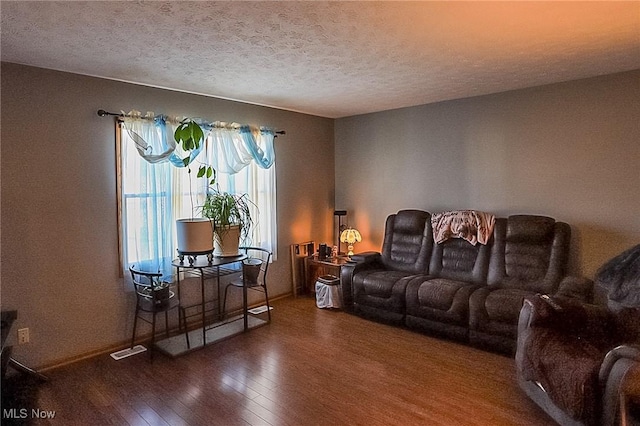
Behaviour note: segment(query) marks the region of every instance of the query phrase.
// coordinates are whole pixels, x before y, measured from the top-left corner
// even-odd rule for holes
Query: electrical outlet
[[[29,343],[29,328],[23,328],[17,330],[18,336],[18,344],[22,344]]]

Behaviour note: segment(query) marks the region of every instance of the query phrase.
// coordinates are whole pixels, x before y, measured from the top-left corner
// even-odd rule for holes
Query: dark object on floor
[[[1,392],[1,422],[3,426],[16,425],[29,425],[33,423],[33,411],[38,409],[38,390],[42,382],[38,378],[24,373],[7,375],[2,382],[0,390]]]

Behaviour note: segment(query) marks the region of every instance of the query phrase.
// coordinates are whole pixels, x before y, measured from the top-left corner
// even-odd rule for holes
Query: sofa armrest
[[[378,252],[368,251],[370,252],[364,252],[355,254],[350,257],[350,263],[360,264],[361,265],[365,264],[378,263],[381,261],[381,254]]]
[[[342,266],[341,271],[340,281],[342,289],[343,307],[345,311],[353,311],[353,276],[357,273],[364,270],[379,268],[381,267],[381,255],[377,252],[364,252],[353,255],[347,263]]]
[[[566,276],[560,283],[558,289],[555,294],[555,296],[572,298],[580,300],[587,303],[592,303],[594,296],[594,282],[586,277],[570,276]]]
[[[602,364],[599,374],[600,381],[604,382],[610,375],[614,365],[621,359],[627,359],[636,363],[640,363],[640,345],[620,345],[608,352]]]
[[[627,376],[633,368],[640,368],[640,345],[620,345],[608,352],[601,366],[599,373],[599,378],[602,389],[602,412],[601,425],[612,425],[617,424],[617,416],[620,410],[620,399]]]

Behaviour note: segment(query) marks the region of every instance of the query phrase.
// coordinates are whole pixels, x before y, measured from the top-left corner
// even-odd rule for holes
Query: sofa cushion
[[[490,291],[485,300],[484,307],[488,316],[492,320],[511,324],[514,328],[517,324],[519,315],[525,297],[532,295],[532,292],[520,289],[512,288],[507,288],[503,289],[497,289]]]
[[[407,315],[466,326],[468,322],[468,302],[470,294],[477,286],[466,282],[440,278],[432,278],[428,276],[414,277],[409,281],[406,291]]]
[[[494,242],[492,248],[487,282],[491,287],[516,288],[543,293],[555,293],[565,273],[568,256],[571,231],[567,223],[557,222],[549,217],[530,215],[515,215],[505,219],[497,219],[494,229]]]
[[[409,274],[399,271],[375,270],[361,272],[354,277],[354,290],[355,294],[363,294],[381,297],[390,297],[392,293],[393,288],[397,281],[407,276]]]
[[[404,313],[405,305],[405,290],[407,282],[407,277],[413,276],[401,271],[377,270],[367,270],[356,274],[353,278],[353,296],[355,304],[370,306],[378,308],[388,309],[393,312]]]
[[[549,266],[549,259],[550,247],[546,246],[541,246],[531,242],[511,242],[505,250],[505,263],[506,275],[517,285],[520,281],[536,289],[540,288],[540,283],[544,278]]]
[[[490,247],[486,245],[479,244],[475,246],[462,239],[456,238],[447,240],[434,246],[429,269],[429,274],[436,277],[447,278],[451,280],[463,281],[468,283],[485,284],[489,261]]]
[[[425,281],[418,287],[418,292],[417,297],[419,305],[442,310],[447,310],[450,308],[456,293],[460,288],[466,285],[466,283],[445,279],[438,278]]]

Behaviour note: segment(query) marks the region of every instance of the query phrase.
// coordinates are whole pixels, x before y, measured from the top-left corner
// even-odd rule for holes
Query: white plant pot
[[[231,225],[233,226],[216,229],[214,236],[214,256],[223,257],[239,256],[239,250],[240,228],[238,225]]]
[[[187,219],[178,219],[176,222],[178,249],[179,252],[189,253],[210,252],[213,250],[213,225],[208,218],[191,218]]]

